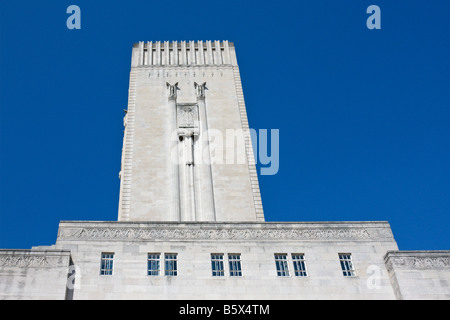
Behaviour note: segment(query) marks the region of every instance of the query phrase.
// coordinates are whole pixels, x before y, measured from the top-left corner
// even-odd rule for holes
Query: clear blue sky
[[[59,220],[117,220],[123,111],[126,107],[132,44],[137,41],[188,40],[229,40],[235,42],[250,125],[254,129],[280,129],[280,170],[275,176],[259,176],[266,221],[389,221],[400,249],[450,249],[450,4],[449,0],[367,1],[242,1],[90,1],[82,0],[60,1],[0,1],[0,248],[29,248],[36,245],[49,245],[55,243]],[[368,30],[366,9],[371,3],[381,7],[381,30]],[[68,30],[66,8],[74,3],[81,8],[81,30]]]

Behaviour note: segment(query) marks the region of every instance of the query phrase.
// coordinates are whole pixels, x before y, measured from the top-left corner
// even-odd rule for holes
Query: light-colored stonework
[[[88,223],[63,221],[60,225],[58,237],[58,241],[77,240],[77,239],[114,240],[150,241],[155,240],[235,240],[239,241],[250,240],[314,241],[394,241],[389,225],[384,222],[311,222],[283,223],[268,222],[264,223],[163,223],[124,223],[92,222]]]
[[[233,43],[226,41],[139,42],[133,46],[128,105],[124,119],[125,126],[120,175],[120,192],[118,221],[60,221],[56,244],[48,247],[35,247],[30,250],[0,250],[0,299],[270,299],[450,299],[450,276],[449,265],[450,251],[399,251],[389,224],[382,221],[350,222],[265,222],[238,65]],[[226,151],[236,153],[239,145],[243,146],[243,161],[231,164],[212,161],[218,152],[209,141],[215,131],[224,133],[229,129],[243,132],[236,137],[237,146],[225,147]],[[166,273],[165,254],[172,259],[176,257],[176,273]],[[219,276],[213,272],[212,257],[222,257],[222,270]],[[102,272],[102,254],[106,254],[112,266],[107,275]],[[149,257],[158,262],[156,271],[148,275]],[[237,256],[241,265],[237,276],[231,269]],[[299,256],[305,269],[298,274]],[[278,270],[280,256],[285,270]],[[344,272],[343,268],[352,267],[351,273]]]
[[[387,222],[357,222],[239,223],[193,223],[163,222],[159,223],[117,222],[77,222],[63,221],[60,225],[56,247],[71,250],[73,259],[79,268],[80,277],[79,281],[80,289],[74,292],[74,299],[299,299],[318,299],[322,298],[341,299],[395,299],[383,258],[385,251],[398,249]],[[148,253],[178,253],[178,273],[177,277],[163,275],[147,276],[147,257]],[[338,254],[351,251],[357,273],[357,277],[347,278],[342,275]],[[99,276],[100,256],[102,252],[115,252],[114,271],[113,276]],[[227,258],[228,253],[241,254],[242,277],[233,277],[229,275]],[[291,254],[305,254],[308,277],[295,277]],[[224,277],[213,277],[211,267],[211,254],[224,253],[225,273]],[[277,253],[287,253],[290,275],[286,277],[278,277],[274,257]],[[379,272],[378,286],[375,290],[370,284],[372,274],[369,270],[375,266]]]
[[[414,300],[419,299],[441,299],[450,300],[450,251],[388,251],[385,257],[385,260],[397,300],[398,299]]]
[[[46,250],[0,250],[0,299],[24,299],[28,300],[55,299],[59,300],[71,298],[71,291],[66,287],[68,274],[71,263],[71,256],[70,251],[60,250],[48,249]]]
[[[234,44],[227,41],[183,42],[141,42],[133,47],[128,107],[123,148],[119,210],[119,221],[265,221],[252,148],[249,128]],[[225,138],[228,129],[243,133],[236,137],[235,148],[230,150],[223,142],[223,152],[238,154],[238,146],[244,146],[244,163],[226,164],[225,155],[217,157],[220,150],[209,150],[209,141],[214,133],[219,133]],[[182,105],[195,110],[197,128],[179,128]],[[193,143],[195,164],[190,165],[184,157]],[[172,165],[172,156],[179,160],[177,165]],[[223,162],[214,162],[214,156]],[[213,161],[210,166],[204,162]],[[186,185],[194,185],[190,190]]]

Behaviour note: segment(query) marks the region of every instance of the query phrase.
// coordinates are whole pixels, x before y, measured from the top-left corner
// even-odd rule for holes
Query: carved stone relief
[[[198,105],[196,104],[178,104],[177,107],[177,124],[179,129],[184,128],[194,129],[198,129],[199,116],[198,111]]]
[[[0,267],[53,267],[58,265],[59,261],[59,257],[54,257],[35,255],[37,256],[31,255],[13,255],[5,254],[7,255],[0,254]]]
[[[288,228],[284,229],[276,228],[221,228],[209,227],[195,228],[154,226],[156,227],[143,227],[139,228],[127,227],[101,227],[63,228],[60,230],[59,239],[119,239],[146,240],[158,239],[165,240],[182,239],[189,240],[351,240],[363,240],[378,239],[382,238],[381,233],[370,234],[368,230],[364,228],[308,228],[304,229],[300,228]]]
[[[397,257],[390,257],[388,262],[388,267],[392,268],[405,269],[415,269],[420,270],[433,269],[437,269],[450,268],[450,262],[449,257],[444,256],[440,257],[426,256],[422,257],[416,256],[418,257],[410,256],[401,256]]]

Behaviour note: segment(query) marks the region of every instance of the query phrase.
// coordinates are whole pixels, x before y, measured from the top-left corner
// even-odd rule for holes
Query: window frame
[[[102,276],[109,276],[114,274],[114,261],[115,253],[113,252],[103,252],[101,253],[100,266],[100,270],[99,275]]]
[[[167,276],[178,276],[178,254],[176,253],[165,253],[164,256],[164,275]]]
[[[294,276],[300,278],[309,276],[308,273],[306,263],[305,254],[303,253],[291,253],[292,263],[293,261],[294,272]]]
[[[290,277],[290,272],[289,268],[288,255],[287,253],[275,253],[274,255],[275,263],[276,267],[277,277]]]
[[[150,277],[156,276],[160,276],[161,274],[161,253],[148,253],[147,256],[147,276],[152,276]],[[150,266],[154,267],[156,263],[157,268],[156,269],[152,268],[150,268]]]
[[[355,267],[353,262],[353,258],[351,253],[338,253],[341,270],[344,277],[356,277],[356,272]]]
[[[241,277],[243,276],[242,265],[241,254],[239,253],[229,253],[228,255],[229,275],[231,277]]]
[[[222,253],[212,253],[211,256],[211,266],[212,276],[215,277],[224,277],[225,275],[225,271],[224,254]]]

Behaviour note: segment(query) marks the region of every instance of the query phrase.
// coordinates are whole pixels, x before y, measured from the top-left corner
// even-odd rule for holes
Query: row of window
[[[163,271],[165,276],[178,276],[178,253],[164,253],[164,270],[161,271],[161,253],[148,253],[147,260],[147,276],[157,276],[161,275]],[[290,255],[295,277],[304,277],[308,276],[306,267],[305,254],[293,253]],[[274,255],[277,274],[280,277],[290,277],[289,258],[288,253],[279,253]],[[225,271],[224,254],[214,252],[211,256],[211,269],[213,277],[221,277],[225,276]],[[228,271],[230,277],[238,277],[242,276],[241,254],[231,253],[228,256]],[[355,270],[352,261],[351,253],[340,253],[338,255],[343,276],[347,277],[351,277],[355,276]],[[113,275],[114,253],[102,253],[101,258],[100,275]]]

